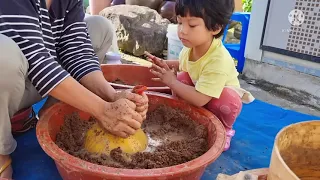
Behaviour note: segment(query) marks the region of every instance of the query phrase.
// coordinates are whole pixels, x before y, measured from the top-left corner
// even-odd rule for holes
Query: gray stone
[[[160,56],[166,46],[165,42],[166,42],[167,27],[170,21],[162,18],[160,14],[156,11],[147,7],[132,5],[118,5],[116,6],[108,7],[101,11],[99,14],[109,19],[115,25],[119,48],[136,56],[140,56],[144,54],[144,51],[147,51],[153,54]]]
[[[242,30],[242,26],[240,23],[236,25],[234,29],[234,36],[238,39],[242,38],[241,37]]]

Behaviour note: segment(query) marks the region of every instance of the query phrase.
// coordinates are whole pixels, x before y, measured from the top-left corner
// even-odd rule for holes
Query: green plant
[[[242,0],[243,6],[243,11],[246,12],[251,12],[252,8],[252,4],[253,0]]]
[[[85,10],[89,5],[89,0],[85,0],[83,1],[84,5]]]

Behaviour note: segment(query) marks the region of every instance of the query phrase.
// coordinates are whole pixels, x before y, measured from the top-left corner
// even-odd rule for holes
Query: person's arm
[[[41,31],[38,13],[33,4],[26,2],[23,6],[19,0],[0,0],[0,33],[10,38],[15,41],[28,61],[29,66],[28,73],[28,77],[39,93],[43,97],[50,95],[57,99],[62,101],[83,111],[94,115],[110,132],[124,137],[128,134],[134,134],[132,130],[140,127],[142,118],[139,114],[134,111],[135,105],[130,105],[131,101],[120,101],[113,103],[106,102],[101,98],[88,90],[70,76],[70,74],[62,68],[60,64],[55,59],[54,52],[49,52],[43,43],[43,38],[50,38],[46,31]],[[41,11],[47,11],[43,7]]]
[[[172,91],[178,95],[178,96],[194,106],[201,107],[208,103],[208,102],[213,98],[209,96],[204,94],[197,91],[195,87],[187,85],[177,80],[177,78],[173,71],[165,64],[166,65],[159,66],[155,64],[152,64],[152,68],[151,71],[157,78],[152,79],[155,81],[160,81],[167,85]]]
[[[164,62],[172,69],[174,69],[177,73],[179,70],[179,60],[165,60]]]
[[[88,112],[96,117],[100,116],[102,113],[107,103],[102,99],[98,96],[88,90],[71,77],[68,77],[56,86],[49,94],[50,95],[55,98],[68,104],[85,112]]]
[[[30,3],[25,2],[21,5],[19,0],[0,0],[0,33],[12,39],[19,47],[29,63],[28,74],[28,78],[35,87],[41,96],[44,97],[61,82],[69,76],[69,73],[63,69],[55,59],[57,58],[55,52],[49,52],[45,46],[43,39],[48,37],[47,31],[43,31],[40,29],[41,25],[39,21],[39,15],[34,6]]]
[[[174,69],[176,73],[177,72],[179,71],[179,60],[164,60],[149,53],[150,52],[148,52],[143,53],[147,56],[147,60],[153,63],[154,59],[155,60],[162,63],[166,63],[170,69]]]
[[[114,101],[115,91],[109,83],[105,79],[101,71],[99,62],[97,57],[93,49],[91,41],[87,31],[86,23],[84,21],[84,14],[82,1],[75,1],[68,6],[69,11],[66,16],[60,39],[57,40],[57,51],[62,65],[71,75],[73,77],[88,89],[102,98],[110,102]]]
[[[154,78],[153,80],[158,81],[160,81],[167,85],[174,92],[181,98],[185,100],[191,104],[199,107],[203,106],[209,102],[212,98],[209,96],[204,94],[197,91],[195,87],[190,86],[178,81],[175,73],[170,66],[175,66],[179,65],[179,62],[175,61],[169,61],[169,64],[168,62],[147,53],[147,55],[152,63],[151,72],[158,78]]]
[[[101,11],[105,8],[110,6],[111,4],[111,0],[89,0],[90,12],[93,15],[99,15],[100,11]]]
[[[121,99],[115,102],[111,103],[106,102],[98,96],[88,90],[71,77],[69,76],[55,87],[49,94],[57,99],[62,101],[68,104],[85,112],[92,114],[104,128],[113,134],[119,136],[123,137],[127,137],[135,133],[137,129],[139,129],[143,120],[141,115],[134,111],[136,107],[134,103],[130,101],[125,99]]]
[[[44,97],[49,94],[58,99],[69,104],[86,112],[90,112],[95,115],[101,114],[101,107],[103,107],[105,103],[103,100],[86,89],[70,77],[69,73],[63,69],[44,46],[42,40],[42,34],[38,27],[39,27],[38,14],[34,11],[32,11],[32,6],[24,8],[21,8],[17,1],[7,0],[0,1],[0,7],[7,7],[0,9],[1,14],[0,19],[0,33],[11,38],[16,42],[28,61],[29,67],[28,72],[28,76],[33,85],[34,85],[42,97]],[[14,8],[18,11],[6,11]],[[21,26],[22,23],[26,24],[25,26]],[[29,9],[29,11],[24,11],[24,9]],[[15,12],[20,14],[13,13]]]
[[[181,98],[196,106],[201,107],[205,105],[213,98],[214,98],[218,99],[220,96],[226,83],[227,77],[227,75],[223,73],[219,72],[217,72],[209,68],[205,68],[202,72],[197,82],[196,83],[195,87],[187,85],[177,80],[176,80],[169,86],[172,90],[174,92]]]
[[[158,77],[153,80],[162,82],[172,89],[172,91],[178,95],[181,98],[185,100],[191,104],[196,106],[201,107],[208,103],[212,98],[219,98],[220,95],[224,87],[227,77],[225,74],[217,72],[209,66],[203,70],[197,83],[195,87],[187,85],[177,80],[177,78],[173,71],[169,67],[166,62],[158,58],[153,57],[149,55],[152,64],[151,71],[154,75]]]
[[[57,50],[62,66],[78,81],[89,90],[108,102],[112,102],[117,100],[121,98],[126,98],[136,103],[138,107],[139,113],[143,116],[145,116],[147,110],[147,106],[148,100],[145,94],[142,96],[135,94],[127,92],[128,93],[117,93],[113,87],[105,79],[101,71],[99,62],[97,57],[93,49],[91,41],[87,31],[87,28],[84,19],[85,14],[84,14],[82,1],[73,1],[68,7],[69,11],[65,19],[64,25],[62,31],[61,38],[57,40]]]
[[[174,92],[181,98],[183,99],[194,106],[201,107],[207,104],[207,103],[213,98],[209,96],[204,94],[197,91],[195,87],[187,85],[177,80],[169,86],[172,90]]]

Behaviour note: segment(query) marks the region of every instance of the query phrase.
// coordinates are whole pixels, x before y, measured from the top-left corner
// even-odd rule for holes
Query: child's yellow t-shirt
[[[234,61],[232,57],[227,50],[220,39],[214,39],[209,49],[206,54],[196,61],[189,61],[191,49],[184,47],[181,52],[179,58],[179,67],[180,71],[188,72],[194,84],[197,91],[204,94],[215,98],[219,98],[225,86],[240,88],[240,84],[238,78],[239,73],[236,70]]]

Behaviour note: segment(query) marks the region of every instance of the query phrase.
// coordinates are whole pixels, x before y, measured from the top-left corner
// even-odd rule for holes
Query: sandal
[[[0,175],[10,166],[12,162],[11,158],[9,159],[5,162],[5,164],[0,167]]]
[[[231,129],[229,130],[227,130],[226,133],[226,143],[224,149],[224,151],[226,151],[230,148],[231,142],[232,137],[235,135],[235,130]]]
[[[34,111],[32,107],[24,109],[23,109],[19,111],[15,114],[11,120],[12,129],[12,133],[15,135],[23,133],[33,128],[35,128],[38,120]]]

